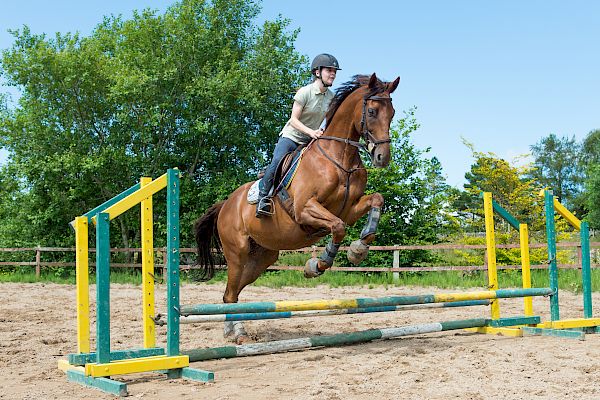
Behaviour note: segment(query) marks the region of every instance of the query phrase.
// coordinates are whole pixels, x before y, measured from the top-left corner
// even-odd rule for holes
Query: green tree
[[[3,78],[22,92],[17,107],[2,112],[0,120],[0,144],[10,151],[8,167],[2,170],[2,182],[11,181],[0,205],[10,220],[1,233],[0,244],[10,245],[19,241],[30,244],[65,245],[73,243],[67,223],[75,217],[119,193],[144,176],[160,176],[168,167],[177,167],[184,172],[181,215],[183,243],[188,242],[192,221],[215,201],[223,198],[241,183],[251,179],[269,154],[279,129],[286,121],[294,91],[308,79],[307,59],[293,49],[297,31],[287,31],[288,21],[280,18],[257,27],[254,21],[260,10],[255,2],[248,0],[184,0],[171,7],[162,15],[149,10],[134,13],[133,18],[106,17],[87,38],[77,34],[35,35],[26,27],[13,33],[15,40],[12,48],[3,51],[1,61]],[[136,246],[139,223],[135,213],[119,218],[115,224],[120,234],[111,236],[117,245]],[[163,206],[156,204],[157,245],[164,236]]]
[[[600,130],[596,130],[590,131],[584,140],[581,151],[582,157],[582,161],[584,165],[591,165],[600,164]]]
[[[582,148],[582,164],[585,171],[585,190],[582,197],[582,201],[587,212],[586,218],[594,229],[600,229],[600,130],[592,130],[584,140]]]
[[[534,178],[543,186],[553,190],[554,194],[559,201],[571,209],[577,211],[581,214],[581,208],[578,203],[577,198],[582,189],[583,177],[583,173],[580,162],[580,154],[581,147],[576,141],[574,137],[570,138],[566,137],[560,138],[553,134],[548,135],[531,147],[534,158],[534,168],[530,174]]]
[[[448,187],[442,175],[442,168],[438,159],[430,154],[430,149],[420,150],[411,141],[411,137],[419,126],[415,118],[415,109],[408,111],[404,118],[393,124],[390,130],[392,158],[389,167],[382,169],[369,168],[367,193],[379,192],[384,196],[385,203],[377,234],[376,245],[427,244],[438,243],[455,231],[457,226],[449,208]],[[407,251],[401,253],[400,265],[414,265],[431,260],[433,256],[429,251]],[[366,261],[369,266],[391,265],[391,254],[378,254],[372,253]],[[366,220],[362,219],[350,230],[347,237],[347,243],[358,237]],[[347,262],[339,258],[340,262]]]
[[[471,148],[475,160],[470,169],[465,175],[467,182],[464,186],[465,190],[475,202],[467,205],[475,208],[466,210],[476,215],[483,216],[483,202],[480,198],[481,192],[491,192],[495,200],[522,222],[530,224],[531,229],[537,230],[544,219],[539,218],[542,214],[539,202],[539,191],[541,187],[533,178],[529,177],[531,170],[529,166],[515,166],[503,159],[499,158],[493,153],[478,152]],[[483,231],[483,220],[480,218],[473,221],[477,231]]]
[[[600,229],[600,164],[595,164],[589,168],[586,183],[586,205],[588,212],[586,218],[589,222],[591,227],[595,229]]]
[[[543,201],[539,194],[541,187],[537,181],[531,177],[531,166],[516,166],[492,153],[477,152],[472,145],[465,143],[471,150],[475,160],[470,169],[465,175],[467,182],[464,187],[463,197],[472,200],[464,202],[465,206],[464,213],[469,213],[473,217],[463,221],[466,232],[485,232],[482,192],[491,192],[494,200],[514,216],[519,222],[528,224],[531,241],[543,240],[545,223],[543,205]],[[494,219],[496,243],[500,244],[519,243],[519,233],[495,213]],[[496,249],[498,264],[519,264],[520,250],[505,249]],[[456,254],[470,263],[482,264],[484,261],[482,252],[473,253],[468,251],[456,251]],[[485,238],[480,236],[473,237],[466,234],[461,240],[466,244],[485,244]],[[531,260],[535,263],[544,259],[543,251],[533,250],[531,254]]]

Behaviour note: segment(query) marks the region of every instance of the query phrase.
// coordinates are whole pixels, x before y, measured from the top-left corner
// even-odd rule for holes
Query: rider
[[[336,76],[337,70],[340,70],[338,60],[330,54],[323,53],[316,56],[311,65],[311,72],[313,76],[313,82],[299,89],[294,98],[291,116],[280,133],[280,137],[275,147],[272,160],[259,184],[259,199],[256,211],[256,217],[272,215],[272,199],[268,196],[273,183],[274,175],[281,160],[287,153],[294,150],[301,145],[307,144],[310,140],[319,138],[323,133],[321,126],[331,101],[335,95],[330,89]]]

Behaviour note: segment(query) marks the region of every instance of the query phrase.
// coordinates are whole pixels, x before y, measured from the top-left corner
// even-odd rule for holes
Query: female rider
[[[324,131],[320,128],[334,94],[330,89],[336,76],[337,70],[340,70],[338,60],[330,54],[323,53],[315,57],[311,65],[311,72],[313,76],[313,82],[299,89],[294,98],[291,116],[280,133],[280,137],[275,147],[272,160],[259,184],[259,199],[256,211],[256,217],[273,215],[273,204],[269,195],[276,170],[282,158],[289,152],[294,150],[301,145],[307,144],[313,139],[318,139]]]

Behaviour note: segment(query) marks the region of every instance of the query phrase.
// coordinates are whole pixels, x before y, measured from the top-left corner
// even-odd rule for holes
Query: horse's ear
[[[397,77],[391,84],[390,86],[389,93],[393,93],[397,87],[400,81],[400,77]]]
[[[371,89],[375,88],[377,84],[378,78],[377,80],[376,73],[373,73],[370,78],[368,86]]]

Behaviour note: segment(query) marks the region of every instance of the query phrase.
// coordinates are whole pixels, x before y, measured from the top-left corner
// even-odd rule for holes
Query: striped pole
[[[502,289],[495,291],[485,291],[461,293],[419,295],[415,296],[394,296],[378,298],[369,298],[325,300],[266,302],[215,304],[204,304],[182,307],[180,314],[184,316],[193,315],[228,314],[267,312],[295,311],[362,308],[388,306],[453,302],[471,300],[479,300],[505,298],[519,298],[529,296],[544,296],[551,295],[555,292],[549,288],[529,288],[527,289]]]
[[[243,345],[189,350],[182,353],[188,355],[190,362],[202,361],[206,360],[278,353],[315,347],[328,347],[368,342],[381,339],[392,339],[412,335],[460,329],[486,326],[490,320],[486,319],[471,319],[467,320],[450,321],[438,323],[427,323],[394,328],[375,329],[355,332],[276,341]]]
[[[216,322],[257,320],[274,319],[280,319],[304,317],[315,317],[337,315],[368,313],[385,312],[425,309],[474,306],[486,306],[490,304],[489,300],[472,300],[447,303],[436,303],[412,305],[400,306],[389,306],[362,308],[346,309],[319,310],[276,312],[250,313],[228,314],[200,315],[180,316],[180,324],[186,324]]]

